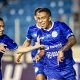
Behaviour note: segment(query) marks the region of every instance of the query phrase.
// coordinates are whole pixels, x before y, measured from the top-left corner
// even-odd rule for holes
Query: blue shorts
[[[58,71],[60,70],[54,69],[48,69],[44,71],[47,76],[47,80],[76,80],[76,74],[74,68],[73,67],[70,69],[65,69]]]
[[[36,64],[36,61],[33,61],[34,71],[35,69],[35,75],[40,74],[46,75],[44,73],[44,66],[42,61],[38,61]]]

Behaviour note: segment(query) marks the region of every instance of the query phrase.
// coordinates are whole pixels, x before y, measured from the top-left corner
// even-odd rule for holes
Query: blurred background
[[[74,59],[76,62],[76,64],[74,66],[76,71],[77,77],[76,75],[77,80],[80,80],[80,50],[79,52],[80,48],[80,0],[0,0],[0,16],[4,18],[5,22],[5,33],[11,38],[15,41],[16,41],[18,45],[20,45],[24,42],[28,28],[35,23],[34,16],[34,10],[39,7],[46,7],[50,9],[52,13],[52,20],[54,21],[58,20],[63,21],[69,25],[73,31],[75,35],[77,40],[77,44],[73,47],[73,55]],[[11,54],[14,52],[8,52],[7,55],[6,53],[2,59],[2,68],[3,76],[3,80],[35,80],[34,75],[35,77],[32,63],[32,61],[30,53],[32,52],[25,54],[22,58],[21,63],[17,64],[16,62],[15,64],[15,59],[13,55]]]

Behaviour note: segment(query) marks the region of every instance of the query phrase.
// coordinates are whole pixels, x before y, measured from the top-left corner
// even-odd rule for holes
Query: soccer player
[[[44,73],[46,74],[47,78],[47,80],[76,80],[75,75],[75,71],[73,67],[74,63],[75,63],[73,59],[72,53],[72,49],[71,48],[76,42],[75,36],[74,35],[72,31],[68,25],[67,25],[63,22],[58,21],[52,22],[51,17],[51,11],[47,8],[43,8],[39,10],[36,16],[37,20],[40,24],[42,28],[42,30],[41,28],[38,32],[38,36],[39,36],[41,41],[40,42],[40,43],[45,45],[44,63],[45,64],[44,67]]]
[[[12,50],[18,49],[17,48],[17,44],[11,39],[6,35],[4,33],[4,23],[3,18],[0,17],[0,80],[2,80],[2,76],[1,67],[1,59],[6,50],[9,50],[7,49]]]
[[[34,49],[36,49],[43,46],[43,45],[38,44],[38,43],[34,46],[27,47],[23,47],[19,46],[19,48],[16,43],[6,35],[4,33],[4,22],[3,18],[0,17],[0,80],[2,80],[1,66],[1,59],[4,53],[6,53],[7,50],[13,50],[17,52],[17,53],[20,52],[26,52],[30,51]]]
[[[37,50],[33,50],[31,53],[31,54],[33,61],[33,65],[34,67],[36,80],[45,80],[45,75],[43,71],[44,70],[43,63],[43,58],[40,58],[42,59],[39,58],[38,51],[39,49],[35,49]],[[37,32],[40,28],[41,30],[40,24],[37,20],[36,16],[38,12],[41,8],[37,8],[35,11],[35,16],[34,17],[37,23],[34,25],[30,27],[29,28],[26,38],[26,40],[24,42],[23,46],[26,47],[30,46],[32,43],[33,47],[37,41]],[[42,48],[40,48],[40,51],[43,55],[44,51]],[[20,59],[20,58],[23,54],[23,53],[19,55],[18,59]],[[38,60],[35,61],[35,57],[36,55],[36,59],[37,59],[41,59],[37,62],[36,61]]]

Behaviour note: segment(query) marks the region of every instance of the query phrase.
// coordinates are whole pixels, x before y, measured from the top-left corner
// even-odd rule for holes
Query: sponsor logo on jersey
[[[56,51],[54,52],[47,52],[46,54],[47,58],[51,59],[52,58],[58,55],[58,52]]]
[[[48,50],[56,48],[58,49],[62,47],[62,43],[58,43],[60,44],[52,45],[45,45],[45,50]]]

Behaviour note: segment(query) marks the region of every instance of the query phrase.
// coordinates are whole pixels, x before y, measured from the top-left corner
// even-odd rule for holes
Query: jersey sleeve
[[[11,38],[7,37],[6,36],[6,41],[5,39],[7,46],[7,48],[10,50],[15,50],[19,47],[18,46]]]
[[[40,28],[37,32],[37,38],[38,36],[41,37],[41,30]]]
[[[31,29],[29,27],[26,37],[27,40],[31,40],[32,38],[31,33]]]
[[[60,27],[63,34],[66,39],[67,39],[71,36],[75,36],[74,35],[72,31],[68,25],[67,25],[63,22],[61,22]]]

